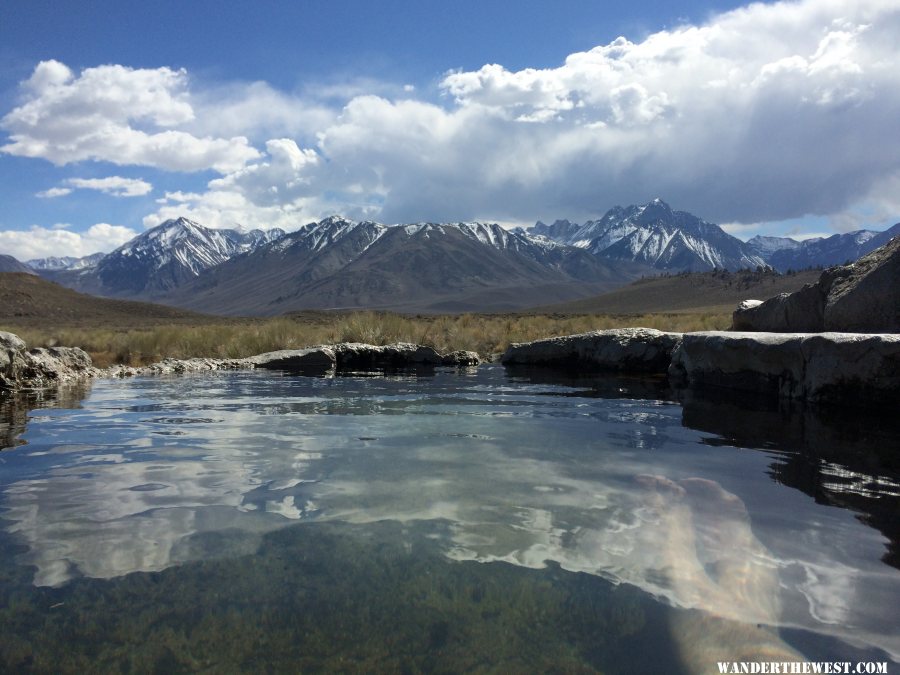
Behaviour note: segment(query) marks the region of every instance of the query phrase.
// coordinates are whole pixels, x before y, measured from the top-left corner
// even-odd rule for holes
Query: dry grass
[[[369,311],[344,314],[318,314],[203,325],[162,325],[150,328],[118,329],[109,326],[92,328],[78,327],[43,328],[2,326],[23,338],[30,347],[63,345],[78,346],[89,352],[98,366],[116,364],[145,365],[167,357],[181,358],[198,357],[239,358],[269,351],[347,341],[386,344],[403,341],[430,345],[442,352],[459,349],[477,351],[482,357],[505,350],[509,343],[610,328],[641,326],[679,332],[726,329],[730,324],[730,313],[698,313],[623,315],[483,315],[479,314],[412,316]]]

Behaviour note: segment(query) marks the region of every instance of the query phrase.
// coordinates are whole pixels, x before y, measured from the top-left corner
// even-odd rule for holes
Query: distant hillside
[[[784,292],[793,292],[818,279],[821,271],[805,271],[790,275],[781,275],[772,271],[760,272],[747,270],[735,272],[720,271],[645,278],[607,293],[572,302],[540,307],[536,311],[568,313],[636,314],[669,312],[678,313],[701,311],[721,312],[733,310],[740,301],[747,299],[757,299],[764,300]]]
[[[13,257],[8,255],[0,254],[0,273],[7,272],[19,272],[29,274],[35,274],[34,270],[25,264]]]
[[[147,303],[99,298],[79,293],[43,279],[33,274],[19,273],[0,273],[0,330],[11,327],[56,326],[115,327],[124,328],[138,327],[163,323],[208,323],[219,318],[180,309]]]

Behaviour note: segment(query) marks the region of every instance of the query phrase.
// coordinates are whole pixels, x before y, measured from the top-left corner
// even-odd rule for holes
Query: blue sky
[[[900,219],[900,48],[900,0],[823,0],[743,6],[734,2],[310,2],[236,6],[231,2],[5,2],[0,10],[0,252],[22,258],[107,251],[149,226],[181,213],[212,227],[294,227],[332,213],[387,222],[485,219],[514,225],[563,218],[581,221],[599,216],[612,205],[640,202],[659,196],[744,238],[757,233],[803,236],[869,227],[880,229]]]

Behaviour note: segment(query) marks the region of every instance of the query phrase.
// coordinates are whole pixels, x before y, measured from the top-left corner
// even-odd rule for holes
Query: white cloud
[[[737,226],[822,216],[842,230],[872,215],[899,212],[900,156],[894,146],[900,107],[900,0],[802,0],[798,2],[757,3],[713,17],[701,25],[682,25],[633,42],[623,38],[569,56],[559,67],[512,71],[499,64],[446,74],[439,84],[440,102],[425,101],[413,88],[361,80],[304,89],[301,95],[285,94],[262,82],[203,88],[183,71],[102,66],[74,75],[59,62],[43,62],[23,88],[25,101],[2,120],[12,139],[4,150],[64,162],[93,157],[180,170],[215,167],[223,174],[201,191],[171,191],[144,220],[145,226],[182,213],[211,226],[293,227],[333,212],[391,222],[480,218],[508,222],[598,217],[613,204],[637,203],[659,195],[674,205],[747,234]]]
[[[114,176],[104,178],[90,179],[72,178],[65,181],[66,184],[75,188],[95,190],[118,197],[144,196],[153,190],[153,185],[140,179],[132,179]]]
[[[36,196],[42,198],[55,198],[71,194],[73,190],[70,188],[55,187],[47,190],[36,193]]]
[[[107,252],[123,244],[138,234],[128,227],[103,223],[98,223],[81,233],[76,232],[56,226],[47,228],[36,225],[25,231],[0,231],[0,251],[11,255],[21,261],[52,256],[62,256],[83,257],[100,251]]]
[[[197,171],[211,168],[221,172],[233,171],[259,155],[244,136],[221,138],[194,135],[176,128],[191,123],[196,117],[188,98],[188,79],[185,71],[166,68],[134,69],[118,65],[107,65],[85,69],[77,76],[65,65],[56,61],[45,61],[38,64],[31,78],[22,85],[24,101],[1,119],[0,124],[10,135],[10,142],[0,147],[2,151],[13,155],[46,159],[58,165],[87,160],[99,160],[121,165],[142,165],[177,171]]]
[[[85,189],[96,190],[117,197],[132,197],[145,195],[152,191],[153,185],[140,179],[132,179],[116,176],[92,179],[71,178],[64,181],[65,187],[55,187],[35,194],[42,198],[54,198],[68,195],[72,193],[74,189]]]

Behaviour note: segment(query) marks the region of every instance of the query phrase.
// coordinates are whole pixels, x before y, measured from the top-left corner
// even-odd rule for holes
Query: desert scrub
[[[625,315],[548,315],[518,314],[404,315],[385,312],[362,312],[289,316],[197,325],[162,325],[150,328],[131,329],[67,327],[37,329],[2,326],[23,338],[30,347],[66,345],[84,348],[100,367],[115,364],[144,365],[166,358],[214,357],[219,358],[240,358],[278,349],[292,349],[339,342],[361,342],[380,345],[404,341],[428,345],[442,352],[460,349],[475,351],[484,357],[503,351],[512,343],[604,329],[639,326],[679,332],[728,329],[731,315],[724,313],[688,313]]]

